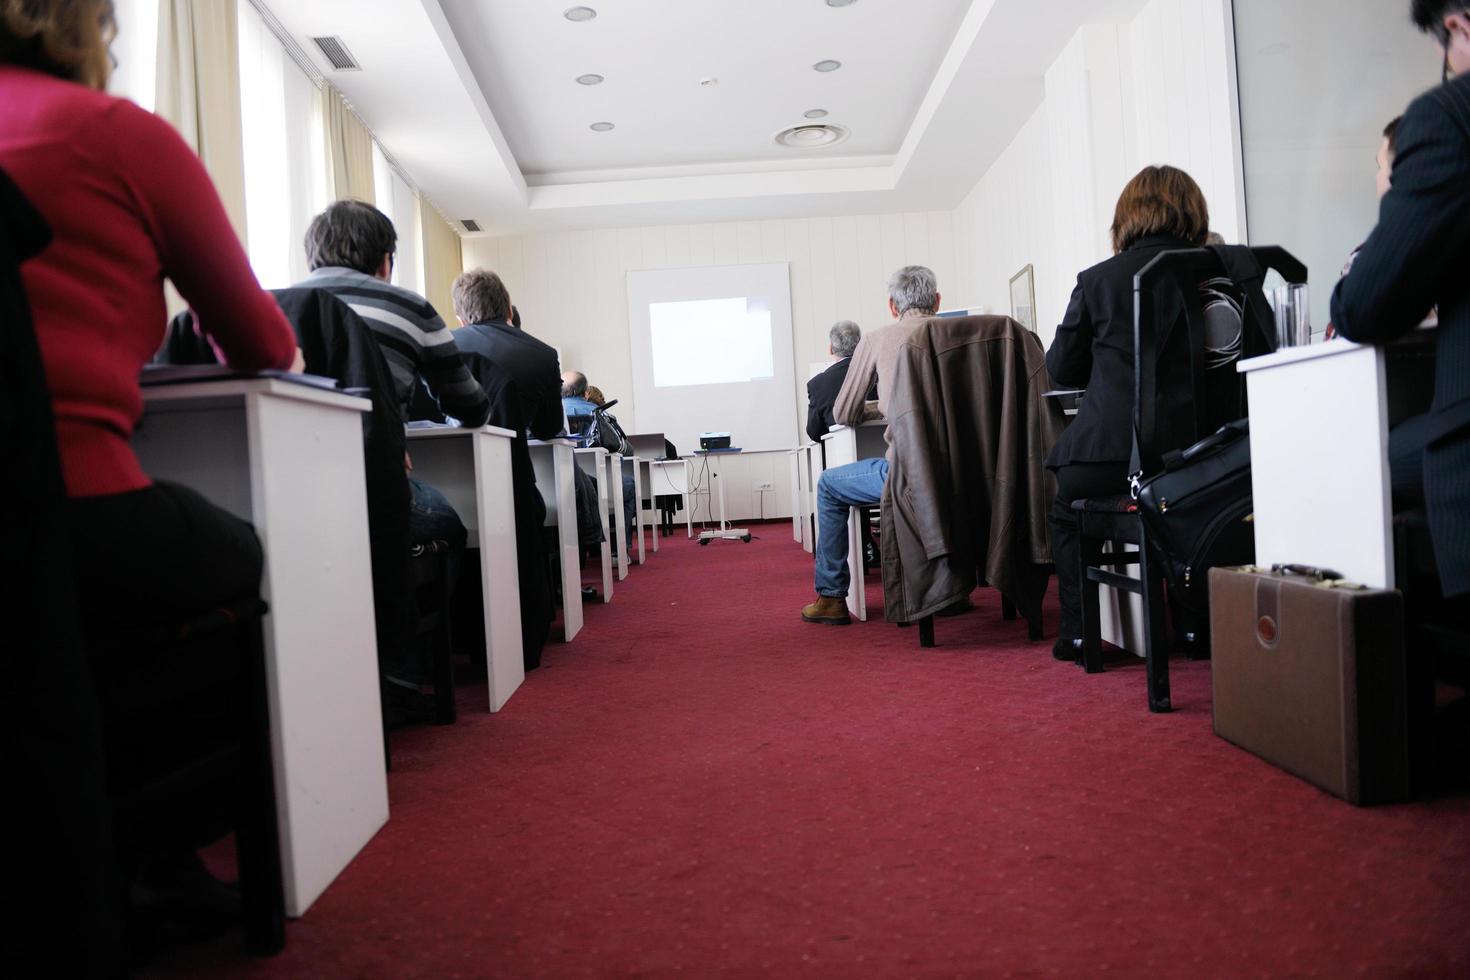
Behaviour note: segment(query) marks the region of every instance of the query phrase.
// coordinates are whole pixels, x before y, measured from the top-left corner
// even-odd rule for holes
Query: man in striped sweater
[[[410,403],[421,378],[443,414],[473,428],[484,425],[491,409],[485,393],[467,370],[452,333],[425,297],[391,283],[397,239],[392,220],[371,205],[353,199],[334,202],[311,222],[305,241],[310,275],[301,286],[328,290],[349,305],[372,330],[391,373],[396,395],[407,422]],[[410,532],[415,543],[438,539],[461,547],[467,534],[456,512],[438,490],[410,477],[412,496]]]

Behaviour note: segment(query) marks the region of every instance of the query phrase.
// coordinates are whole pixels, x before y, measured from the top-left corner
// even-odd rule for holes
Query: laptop
[[[665,457],[665,437],[661,434],[627,435],[627,440],[635,456],[642,459],[658,460]]]

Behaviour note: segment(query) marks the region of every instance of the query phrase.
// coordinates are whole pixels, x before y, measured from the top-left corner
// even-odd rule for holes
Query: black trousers
[[[1075,500],[1116,495],[1128,491],[1128,465],[1124,462],[1111,463],[1076,463],[1055,468],[1058,490],[1049,518],[1053,561],[1055,565],[1061,611],[1059,637],[1063,639],[1078,639],[1082,637],[1081,584],[1079,573],[1080,542],[1077,519],[1070,505]]]
[[[218,603],[259,594],[263,564],[261,547],[252,525],[219,508],[187,487],[160,482],[150,487],[116,495],[70,499],[67,508],[82,618],[92,625],[105,627],[116,624],[159,625],[184,620],[208,611]]]

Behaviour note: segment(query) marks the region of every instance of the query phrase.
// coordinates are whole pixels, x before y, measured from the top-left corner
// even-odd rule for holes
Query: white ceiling
[[[271,0],[271,10],[334,85],[340,88],[421,190],[453,218],[474,218],[493,235],[531,230],[955,208],[1043,100],[1045,71],[1080,25],[1129,20],[1144,0],[862,0],[835,10],[821,0],[581,0],[600,14],[590,22],[572,23],[561,15],[573,0]],[[822,150],[793,151],[774,145],[773,136],[813,107],[829,110],[826,121],[850,128],[849,140]],[[308,39],[319,34],[340,35],[364,70],[335,73]],[[844,62],[837,72],[818,74],[810,65],[827,57]],[[574,77],[591,71],[607,77],[598,87],[576,85]],[[606,120],[617,126],[611,133],[592,133],[589,123]],[[720,79],[715,87],[699,86],[705,76]]]
[[[441,0],[446,17],[526,177],[560,173],[800,158],[803,152],[777,147],[772,138],[781,129],[806,122],[801,113],[816,107],[830,111],[825,121],[849,128],[851,138],[821,155],[838,158],[895,154],[968,5],[968,0],[929,0],[905,3],[865,0],[837,9],[820,0],[590,0],[599,16],[581,24],[564,19],[560,0]],[[827,57],[842,61],[840,70],[821,74],[810,66]],[[589,88],[574,81],[582,73],[601,73],[607,81]],[[593,133],[588,125],[605,120],[617,125],[611,133]]]

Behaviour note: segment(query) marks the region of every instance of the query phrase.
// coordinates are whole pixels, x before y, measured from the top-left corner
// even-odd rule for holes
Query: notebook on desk
[[[272,379],[342,393],[355,394],[363,389],[342,389],[335,378],[277,370],[247,371],[225,365],[145,365],[140,373],[140,385],[147,387],[151,386],[233,380]]]

